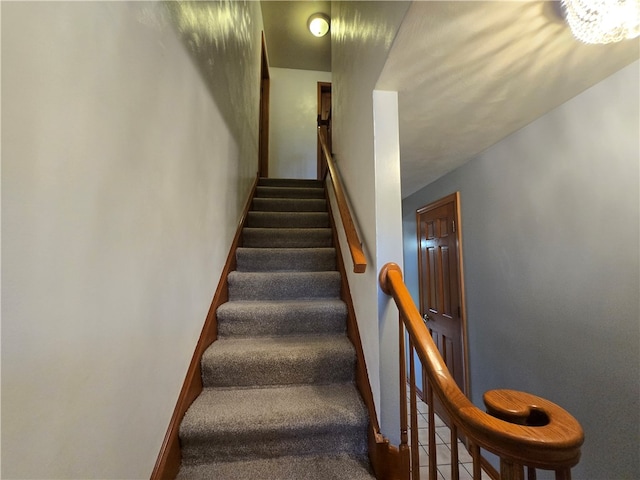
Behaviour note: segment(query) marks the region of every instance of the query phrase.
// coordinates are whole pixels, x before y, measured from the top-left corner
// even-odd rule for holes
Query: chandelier
[[[574,36],[585,43],[596,44],[605,44],[638,37],[640,33],[640,0],[562,0],[567,20]]]

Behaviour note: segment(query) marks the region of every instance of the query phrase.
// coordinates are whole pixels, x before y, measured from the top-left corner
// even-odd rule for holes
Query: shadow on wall
[[[258,137],[258,125],[247,121],[247,119],[258,119],[259,97],[259,68],[254,68],[260,60],[259,41],[260,15],[258,2],[190,2],[177,1],[164,3],[160,6],[150,5],[141,9],[139,22],[151,28],[174,28],[194,62],[233,136],[243,152],[257,151]],[[175,92],[185,95],[189,92]]]

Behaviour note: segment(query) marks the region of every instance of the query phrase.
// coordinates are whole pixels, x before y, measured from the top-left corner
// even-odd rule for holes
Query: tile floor
[[[436,444],[438,475],[438,480],[447,480],[451,479],[451,454],[450,443],[451,434],[449,429],[443,421],[436,414],[435,418],[436,425]],[[428,480],[428,406],[418,398],[417,403],[418,416],[417,420],[418,426],[418,443],[420,447],[419,455],[420,475],[420,480]],[[459,480],[472,480],[473,464],[472,458],[462,443],[458,441],[459,471]],[[490,480],[490,478],[483,470],[482,475],[482,480]]]

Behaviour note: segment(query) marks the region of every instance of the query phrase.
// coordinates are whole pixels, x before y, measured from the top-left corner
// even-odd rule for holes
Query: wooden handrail
[[[557,478],[570,478],[570,469],[577,464],[580,458],[580,448],[584,440],[583,430],[577,420],[558,405],[534,395],[510,390],[494,390],[485,393],[484,400],[488,413],[484,412],[471,403],[458,386],[447,367],[403,281],[400,266],[389,262],[380,270],[379,281],[382,291],[393,297],[400,313],[401,323],[408,330],[410,342],[422,364],[428,379],[429,387],[438,398],[449,416],[449,421],[465,434],[475,448],[479,447],[498,455],[501,460],[501,480],[523,478],[523,466],[556,471]]]
[[[346,199],[335,163],[328,148],[325,135],[326,126],[318,126],[318,133],[319,141],[323,152],[324,158],[327,163],[329,173],[335,194],[342,222],[353,263],[353,271],[356,273],[364,273],[366,269],[367,264],[359,237],[358,236]]]

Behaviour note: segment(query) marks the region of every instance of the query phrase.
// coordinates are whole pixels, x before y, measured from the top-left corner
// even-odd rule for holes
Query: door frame
[[[329,110],[329,119],[322,119],[322,102],[323,94],[328,92],[331,99],[331,90],[332,86],[331,82],[317,82],[317,116],[318,126],[320,129],[321,121],[328,121],[326,128],[326,134],[327,146],[331,153],[332,146],[331,123],[331,107]],[[320,180],[324,180],[326,174],[328,169],[322,150],[319,139],[317,139],[317,178]]]
[[[469,373],[468,336],[467,330],[468,326],[466,308],[466,302],[463,261],[462,230],[460,192],[457,191],[451,194],[417,209],[416,212],[416,218],[417,244],[419,288],[424,284],[420,260],[421,252],[421,240],[420,215],[431,210],[438,208],[447,204],[453,202],[454,206],[455,235],[458,264],[458,286],[461,326],[461,335],[463,362],[463,385],[459,386],[468,399],[471,395]],[[424,311],[424,305],[422,305],[422,295],[419,295],[420,311]],[[426,384],[423,370],[423,389]]]
[[[259,149],[258,153],[259,157],[258,162],[258,177],[268,177],[269,155],[269,108],[270,86],[270,80],[269,69],[265,38],[264,32],[262,32],[261,56],[260,81],[259,143],[258,145]]]

